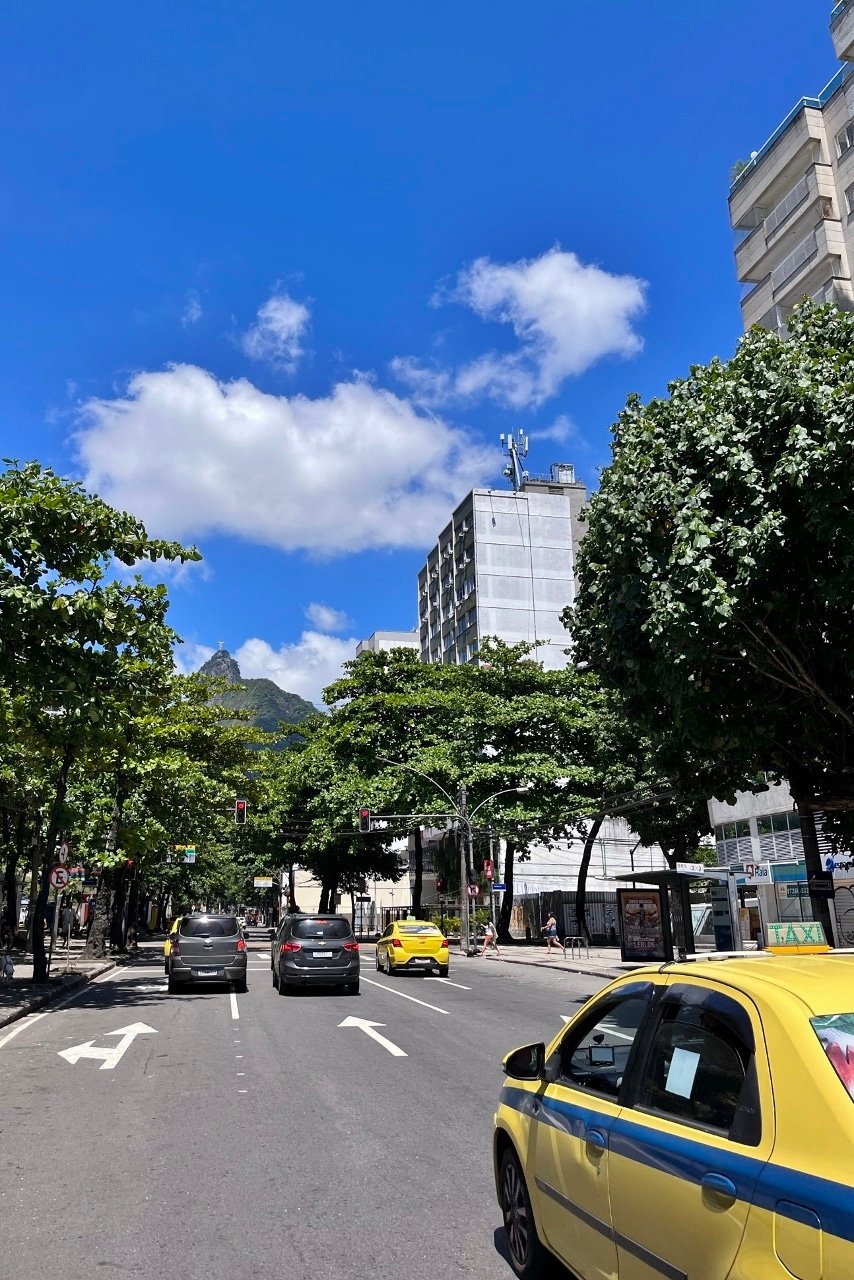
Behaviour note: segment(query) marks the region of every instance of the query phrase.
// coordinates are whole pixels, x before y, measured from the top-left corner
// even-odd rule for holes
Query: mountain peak
[[[209,659],[203,665],[200,669],[200,675],[225,678],[231,684],[241,683],[241,675],[238,663],[229,653],[226,649],[220,649]]]

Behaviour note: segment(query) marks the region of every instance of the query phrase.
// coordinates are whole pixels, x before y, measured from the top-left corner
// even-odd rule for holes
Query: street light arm
[[[479,810],[481,808],[492,800],[505,794],[526,794],[530,788],[526,787],[514,787],[501,790],[489,796],[474,808],[468,816],[469,822]]]
[[[407,770],[414,773],[428,781],[444,795],[453,808],[454,812],[458,817],[461,816],[457,804],[451,795],[437,782],[429,775],[413,766],[392,760],[381,756],[375,757],[380,761],[391,766]]]

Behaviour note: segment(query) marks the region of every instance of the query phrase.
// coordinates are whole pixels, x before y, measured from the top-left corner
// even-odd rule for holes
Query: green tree
[[[788,780],[801,815],[808,874],[822,872],[812,815],[820,810],[833,816],[845,839],[854,807],[854,777],[850,765],[854,743],[854,632],[850,626],[854,552],[854,509],[844,480],[854,465],[854,316],[804,303],[790,318],[788,341],[756,327],[743,337],[732,360],[694,368],[687,379],[671,384],[668,397],[645,405],[632,396],[614,428],[613,459],[588,510],[589,529],[579,556],[580,594],[569,619],[579,655],[626,698],[630,712],[657,742],[675,742],[705,763],[720,795],[762,770]],[[813,898],[814,913],[829,928],[826,902]]]

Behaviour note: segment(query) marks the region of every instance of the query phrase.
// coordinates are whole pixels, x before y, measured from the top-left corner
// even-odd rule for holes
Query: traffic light
[[[240,798],[235,801],[234,820],[236,824],[241,825],[246,824],[247,814],[247,803],[246,799]]]
[[[436,889],[439,894],[443,893],[445,889],[445,880],[440,877],[436,877]]]
[[[371,818],[370,811],[367,807],[362,807],[359,812],[359,831],[363,834],[368,834],[371,830]]]

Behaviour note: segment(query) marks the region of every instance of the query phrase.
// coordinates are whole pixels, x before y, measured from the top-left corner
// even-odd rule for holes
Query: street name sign
[[[493,882],[492,887],[493,891],[498,892],[502,892],[506,891],[506,884],[501,882]]]
[[[708,870],[705,864],[684,862],[676,862],[676,873],[689,875],[702,876],[706,874]]]

